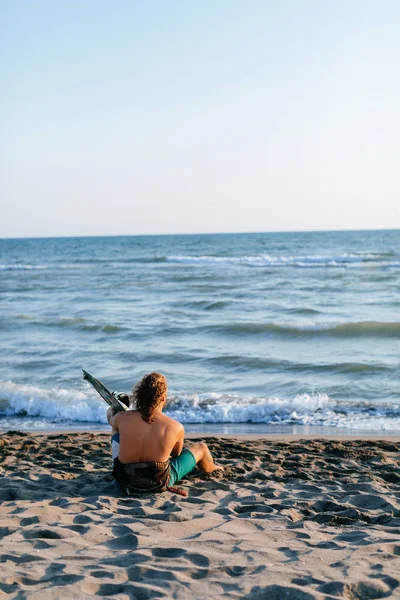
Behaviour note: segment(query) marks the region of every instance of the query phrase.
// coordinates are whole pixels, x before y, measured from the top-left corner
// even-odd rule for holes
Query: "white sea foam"
[[[62,269],[83,269],[92,268],[94,265],[79,263],[80,264],[60,263],[49,263],[45,265],[41,264],[32,264],[12,263],[7,264],[0,264],[0,271],[18,271],[25,270],[29,271],[34,270]]]
[[[324,393],[316,394],[300,394],[291,399],[242,397],[235,395],[204,394],[173,398],[168,407],[168,412],[172,417],[187,423],[241,423],[245,422],[256,423],[313,425],[370,430],[400,430],[400,405],[373,405],[366,403],[340,403],[330,398]]]
[[[48,265],[42,265],[20,264],[0,264],[0,271],[23,270],[43,270],[48,268]]]
[[[318,266],[316,267],[331,266],[354,265],[366,263],[371,266],[371,264],[384,265],[400,265],[400,262],[386,262],[379,254],[366,252],[358,254],[345,253],[333,256],[314,255],[312,256],[277,256],[265,254],[266,255],[220,256],[215,256],[201,255],[197,256],[191,255],[186,256],[182,255],[175,255],[166,257],[167,262],[194,264],[211,264],[215,263],[232,264],[240,264],[252,266],[269,267],[291,266],[308,267]]]
[[[45,388],[28,385],[21,385],[8,381],[0,382],[0,415],[9,416],[20,415],[30,417],[41,417],[51,422],[57,422],[67,420],[82,422],[93,422],[106,423],[106,405],[98,396],[94,390],[88,389],[72,390],[61,388]]]
[[[337,402],[324,393],[310,394],[300,394],[291,399],[243,396],[232,394],[206,393],[200,394],[175,394],[169,397],[166,409],[167,414],[183,423],[211,424],[248,423],[314,425],[373,431],[400,430],[400,405],[381,405],[365,403],[351,403]],[[76,423],[80,422],[106,424],[106,405],[86,383],[84,389],[72,390],[61,388],[53,388],[49,389],[26,385],[19,385],[9,381],[0,383],[0,417],[14,418],[18,416],[24,420],[20,425],[27,428],[34,418],[38,418],[42,423],[47,422],[49,427],[62,422]]]
[[[100,259],[89,262],[57,263],[35,264],[16,263],[0,264],[0,271],[8,271],[56,269],[92,269],[99,265],[107,264],[109,267],[126,269],[127,265],[137,262],[141,263],[164,262],[190,264],[221,264],[244,265],[258,267],[279,267],[286,266],[309,267],[346,266],[400,266],[400,261],[392,260],[389,256],[371,252],[361,252],[359,253],[344,253],[330,256],[320,255],[276,255],[264,254],[233,256],[197,255],[189,255],[147,256],[143,258],[132,258],[120,261]]]

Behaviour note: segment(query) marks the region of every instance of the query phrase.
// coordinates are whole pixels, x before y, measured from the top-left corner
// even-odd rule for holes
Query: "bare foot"
[[[225,470],[225,466],[220,464],[214,463],[214,467],[215,466],[213,473],[215,471],[219,471],[223,472]]]
[[[224,475],[226,471],[226,467],[222,465],[214,463],[214,467],[215,467],[211,473],[210,474],[219,478],[222,478]]]

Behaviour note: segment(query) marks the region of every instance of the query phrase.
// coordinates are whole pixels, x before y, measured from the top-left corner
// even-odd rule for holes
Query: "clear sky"
[[[400,228],[400,1],[394,0],[118,0],[3,0],[0,4],[0,160],[0,237],[384,228]]]

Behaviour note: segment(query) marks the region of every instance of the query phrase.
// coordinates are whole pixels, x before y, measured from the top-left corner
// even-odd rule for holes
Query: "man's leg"
[[[215,464],[213,458],[209,449],[205,442],[197,442],[188,447],[188,449],[193,455],[196,461],[197,467],[202,471],[207,473],[211,473],[220,467]]]
[[[178,456],[171,458],[170,462],[171,468],[171,475],[169,485],[172,486],[190,472],[197,466],[202,472],[211,473],[218,469],[223,468],[215,465],[211,454],[207,446],[204,442],[198,442],[183,450],[181,454]]]

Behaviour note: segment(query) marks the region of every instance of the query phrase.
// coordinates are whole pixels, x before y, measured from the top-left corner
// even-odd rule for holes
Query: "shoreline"
[[[293,441],[313,441],[317,440],[336,441],[388,441],[396,443],[400,443],[400,435],[381,435],[377,434],[355,435],[325,435],[311,434],[307,435],[295,434],[256,434],[218,434],[198,432],[199,433],[190,432],[185,434],[185,440],[201,439],[234,440],[242,442],[249,441],[264,441],[275,442],[284,441],[288,442]],[[23,435],[38,437],[41,436],[46,437],[54,435],[83,435],[88,434],[98,436],[111,436],[110,432],[102,430],[84,430],[80,431],[72,430],[50,430],[36,432],[28,431],[17,432]],[[4,431],[0,431],[0,437],[8,432]]]
[[[189,431],[185,430],[185,439],[189,440],[198,438],[228,440],[235,440],[243,442],[247,440],[252,441],[262,440],[271,442],[309,440],[352,441],[388,441],[400,443],[400,433],[364,432],[366,433],[296,433],[290,432],[280,433],[265,433],[261,432],[245,433],[222,433],[198,431]],[[64,435],[83,435],[110,436],[110,430],[104,429],[53,429],[33,431],[23,430],[0,430],[0,437],[10,432],[20,433],[23,436],[43,436],[43,437],[55,435],[59,436]]]
[[[245,439],[263,439],[267,440],[290,439],[355,439],[388,439],[395,440],[400,439],[400,430],[365,430],[324,426],[292,425],[250,424],[246,423],[224,424],[217,424],[201,423],[199,424],[183,424],[185,429],[185,437],[189,438],[196,437],[213,437]],[[75,433],[85,433],[108,434],[110,429],[108,425],[92,426],[80,423],[63,427],[45,428],[19,428],[17,423],[13,423],[12,426],[2,427],[0,422],[0,435],[4,434],[11,430],[33,435],[43,435]]]

